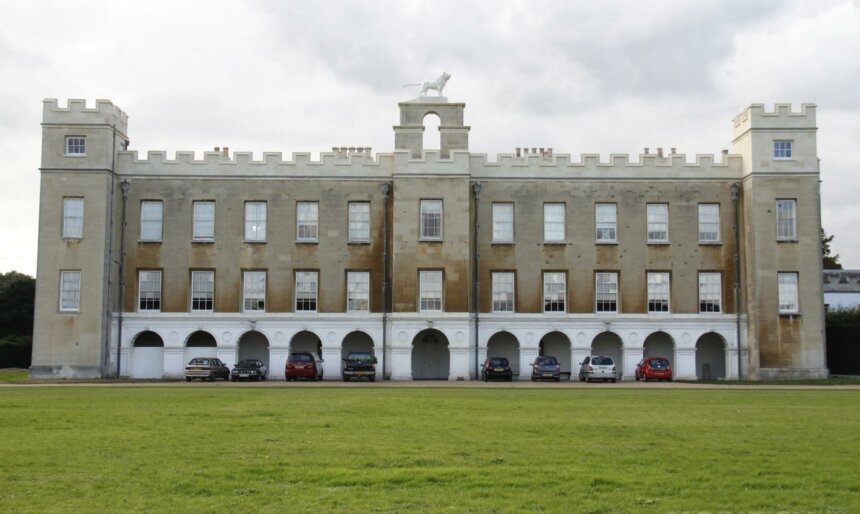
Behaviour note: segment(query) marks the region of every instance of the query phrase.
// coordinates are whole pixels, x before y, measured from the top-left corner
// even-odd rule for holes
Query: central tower
[[[428,114],[436,114],[440,120],[439,130],[440,134],[440,158],[450,158],[450,150],[468,150],[468,135],[470,127],[463,125],[465,103],[450,103],[443,97],[420,97],[416,99],[399,103],[400,113],[400,124],[394,126],[395,138],[395,150],[409,150],[412,158],[420,158],[424,150],[423,146],[424,120]]]

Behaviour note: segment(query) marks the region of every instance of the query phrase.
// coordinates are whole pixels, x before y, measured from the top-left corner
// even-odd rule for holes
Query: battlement
[[[752,104],[733,119],[734,139],[751,129],[816,129],[816,104],[802,103],[800,112],[792,112],[792,104],[778,103],[774,105],[774,111],[765,111],[765,104]]]
[[[438,150],[425,151],[418,159],[405,150],[371,155],[369,148],[351,153],[338,147],[335,152],[322,152],[316,161],[309,152],[293,152],[288,160],[279,152],[266,152],[257,160],[251,152],[236,152],[230,157],[221,152],[205,151],[200,159],[193,151],[177,151],[171,159],[165,151],[149,151],[142,159],[135,150],[118,152],[118,169],[121,174],[128,175],[169,177],[175,176],[247,177],[311,178],[328,179],[389,179],[395,175],[468,175],[477,179],[611,179],[736,179],[742,175],[742,156],[724,153],[718,159],[709,154],[697,154],[692,162],[683,154],[662,155],[641,153],[636,161],[626,154],[611,154],[607,162],[596,154],[583,154],[574,162],[569,154],[554,154],[550,156],[538,154],[499,154],[494,161],[489,161],[487,154],[475,154],[460,150],[452,151],[450,157],[441,157]]]
[[[110,101],[105,99],[97,99],[94,107],[87,107],[85,99],[68,99],[66,107],[61,107],[56,97],[43,100],[43,124],[83,125],[115,125],[117,130],[123,134],[127,134],[128,115]]]

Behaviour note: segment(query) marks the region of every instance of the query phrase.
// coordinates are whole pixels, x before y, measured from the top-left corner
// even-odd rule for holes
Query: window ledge
[[[798,312],[780,312],[779,315],[780,318],[790,318],[799,317],[802,315]]]
[[[515,241],[491,241],[491,245],[509,246],[514,245],[515,245]]]
[[[215,243],[214,239],[192,239],[192,244],[202,244],[206,245]]]
[[[599,240],[594,242],[597,245],[618,245],[618,241],[617,240],[613,241],[601,241]]]
[[[138,244],[162,244],[163,241],[161,240],[138,240]]]
[[[268,242],[265,240],[244,240],[243,243],[247,245],[265,244]]]
[[[777,243],[798,243],[798,239],[796,238],[792,239],[776,239]]]
[[[672,244],[668,241],[647,241],[646,244],[650,246],[668,246]]]
[[[64,241],[73,242],[80,241],[84,238],[83,237],[71,236],[63,236],[60,238]]]
[[[309,240],[295,240],[294,243],[297,244],[319,244],[319,240],[317,239],[313,240],[307,239]]]
[[[63,310],[61,309],[57,311],[57,314],[64,315],[76,315],[81,313],[80,309],[74,310]]]
[[[445,240],[441,239],[431,239],[421,238],[420,237],[419,242],[424,243],[441,243]]]
[[[562,246],[567,245],[567,242],[563,240],[559,240],[561,241],[543,241],[543,245],[556,246]]]
[[[778,161],[794,161],[795,159],[791,157],[774,157],[773,160]]]
[[[346,242],[349,245],[368,245],[372,244],[370,240],[350,240]]]
[[[723,244],[722,241],[699,241],[698,245],[703,246],[720,246]]]
[[[88,155],[84,154],[63,154],[64,157],[71,157],[78,158],[85,157]]]

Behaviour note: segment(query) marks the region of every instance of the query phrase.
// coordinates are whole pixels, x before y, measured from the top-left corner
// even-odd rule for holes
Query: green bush
[[[826,312],[825,322],[827,327],[836,326],[860,326],[860,307],[853,307],[849,308],[843,307],[831,309]]]
[[[29,368],[31,363],[32,349],[32,336],[7,336],[0,339],[0,368]]]

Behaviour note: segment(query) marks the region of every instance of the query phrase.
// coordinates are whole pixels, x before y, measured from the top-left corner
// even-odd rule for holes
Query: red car
[[[671,366],[668,360],[662,357],[648,357],[642,359],[638,364],[635,373],[635,378],[637,381],[642,380],[647,380],[652,379],[662,381],[664,380],[672,382],[673,376]]]
[[[294,380],[300,378],[307,378],[313,380],[323,380],[323,375],[322,360],[318,355],[308,352],[297,352],[289,354],[285,369],[286,381]]]

